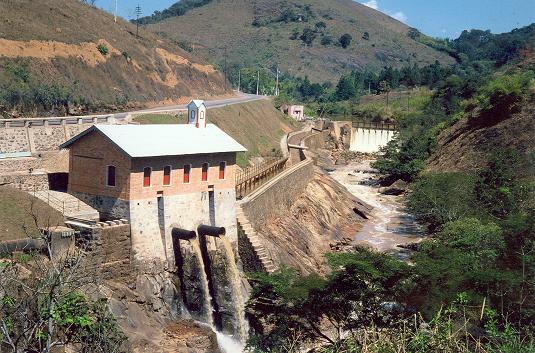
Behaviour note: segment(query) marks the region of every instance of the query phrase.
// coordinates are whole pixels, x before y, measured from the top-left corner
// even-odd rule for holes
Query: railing
[[[236,174],[236,195],[238,199],[240,199],[246,196],[284,170],[288,159],[286,156],[281,158],[269,158],[258,164],[247,168]]]
[[[45,202],[53,208],[65,215],[74,211],[81,211],[81,202],[79,199],[73,200],[62,200],[52,195],[47,191],[34,191],[34,196]],[[46,192],[46,196],[42,195]],[[42,197],[36,196],[41,195]]]
[[[397,124],[393,123],[374,122],[356,121],[358,122],[353,122],[352,125],[355,128],[367,129],[378,130],[391,130],[395,131],[399,130]]]

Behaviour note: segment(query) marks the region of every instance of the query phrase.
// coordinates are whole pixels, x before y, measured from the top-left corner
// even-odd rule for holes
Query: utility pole
[[[258,70],[257,73],[257,84],[256,91],[256,95],[259,95],[259,82],[260,78],[259,75],[260,70]]]
[[[278,96],[279,94],[279,72],[278,65],[277,63],[276,69],[277,73],[276,71],[276,81],[275,96]]]
[[[115,24],[117,21],[117,16],[118,4],[118,0],[115,0],[115,6],[114,19]]]
[[[238,92],[242,91],[241,90],[241,68],[239,68],[239,73],[238,88]]]
[[[225,92],[227,89],[227,56],[227,48],[225,45],[224,50],[224,70],[225,88]]]
[[[139,37],[139,17],[141,13],[141,8],[138,3],[135,9],[136,19],[136,37],[140,38]]]

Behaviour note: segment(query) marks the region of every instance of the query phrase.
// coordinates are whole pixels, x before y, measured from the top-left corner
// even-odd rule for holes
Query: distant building
[[[300,105],[293,105],[287,106],[289,105],[282,105],[281,110],[286,114],[293,118],[297,121],[303,121],[305,120],[304,113],[304,106]]]
[[[68,192],[89,204],[99,211],[103,219],[117,219],[124,218],[130,220],[134,255],[138,259],[170,259],[173,255],[172,228],[196,231],[199,225],[225,227],[227,236],[234,242],[237,238],[235,203],[235,181],[236,153],[246,149],[214,124],[206,124],[206,107],[202,101],[192,101],[188,106],[188,124],[176,125],[95,125],[62,144],[60,148],[69,148],[70,158]]]

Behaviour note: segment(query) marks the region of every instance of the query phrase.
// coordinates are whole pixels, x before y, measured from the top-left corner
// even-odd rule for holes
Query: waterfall
[[[247,336],[247,328],[248,326],[245,317],[245,301],[242,295],[241,286],[241,278],[237,267],[234,254],[231,243],[229,241],[226,237],[220,237],[228,263],[228,274],[232,289],[233,300],[236,311],[236,316],[238,323],[238,332],[239,338],[242,343],[245,343]]]
[[[189,240],[189,241],[196,256],[200,267],[200,281],[202,286],[203,298],[203,305],[205,313],[205,320],[211,327],[214,323],[213,311],[212,306],[212,298],[210,294],[209,286],[201,250],[199,242],[197,238]]]

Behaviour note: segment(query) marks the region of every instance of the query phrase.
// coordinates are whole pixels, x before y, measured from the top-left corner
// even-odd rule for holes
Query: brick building
[[[68,192],[97,209],[103,219],[129,219],[131,226],[133,251],[136,260],[159,259],[173,261],[173,245],[171,234],[173,228],[196,231],[200,224],[226,228],[226,235],[234,243],[237,238],[235,202],[235,181],[236,153],[246,149],[215,125],[206,123],[206,110],[203,102],[195,101],[189,105],[188,124],[174,125],[95,125],[62,144],[60,148],[68,148],[70,156]]]

